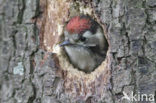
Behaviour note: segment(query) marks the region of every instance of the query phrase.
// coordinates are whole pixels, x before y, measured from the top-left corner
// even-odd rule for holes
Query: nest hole
[[[64,65],[63,63],[69,62],[67,64],[69,65],[72,70],[72,68],[77,70],[73,72],[76,72],[78,70],[80,72],[84,72],[85,74],[89,74],[95,71],[96,71],[97,67],[98,69],[100,65],[102,65],[103,62],[106,61],[108,48],[109,46],[106,38],[104,34],[105,42],[104,44],[105,46],[103,51],[106,52],[102,55],[100,55],[100,59],[103,59],[101,61],[97,61],[98,63],[94,68],[92,71],[87,72],[82,70],[78,67],[74,65],[70,59],[70,58],[66,51],[65,52],[65,47],[58,47],[60,50],[60,52],[56,54],[63,55],[60,57],[63,57],[59,60],[62,61],[63,61],[62,66],[60,66],[64,68],[63,64]],[[59,38],[61,38],[61,42],[63,42],[65,39],[65,37],[63,33],[62,36]],[[66,69],[64,69],[69,71],[72,72],[70,70]],[[93,51],[92,51],[93,53],[95,52]],[[102,51],[97,51],[100,52]],[[95,51],[95,48],[94,49]],[[62,59],[63,58],[65,59]]]
[[[40,29],[40,37],[41,43],[40,41],[41,48],[42,48],[48,52],[51,52],[56,53],[56,57],[58,60],[58,65],[59,63],[58,69],[60,69],[63,74],[65,74],[62,79],[64,80],[64,85],[65,92],[69,95],[74,98],[80,98],[82,97],[85,101],[90,94],[94,96],[94,93],[99,93],[95,95],[97,95],[102,96],[105,91],[103,88],[107,86],[108,83],[109,85],[110,80],[111,56],[109,52],[109,42],[107,36],[106,28],[102,23],[101,27],[103,28],[104,35],[106,38],[108,44],[106,56],[104,59],[104,61],[100,63],[100,65],[95,68],[95,70],[89,73],[85,73],[85,72],[79,70],[71,64],[68,57],[64,51],[62,47],[60,47],[60,43],[63,39],[63,33],[65,22],[69,20],[69,16],[68,11],[70,8],[70,2],[62,1],[61,2],[57,1],[52,1],[48,0],[47,4],[45,4],[45,1],[43,6],[46,5],[44,11],[41,18],[38,19],[38,25]],[[99,20],[93,15],[90,16],[96,18],[95,21],[96,21],[100,24]],[[57,10],[52,8],[56,7],[54,8],[61,8]],[[101,90],[100,92],[98,91]]]
[[[103,33],[105,38],[106,38],[106,42],[107,46],[105,49],[106,49],[106,54],[104,58],[102,59],[104,59],[99,65],[95,67],[94,71],[87,73],[74,66],[71,62],[68,56],[63,47],[59,47],[61,46],[59,45],[64,39],[64,33],[63,33],[59,36],[60,40],[59,38],[60,41],[54,45],[53,50],[56,53],[59,60],[59,64],[61,69],[65,72],[67,72],[70,77],[80,78],[78,79],[86,78],[88,81],[93,80],[101,74],[99,73],[105,73],[107,71],[109,62],[109,45],[107,39],[107,35],[104,29],[103,31],[104,33]],[[102,28],[103,29],[103,26],[101,26]],[[99,25],[101,25],[100,23]]]

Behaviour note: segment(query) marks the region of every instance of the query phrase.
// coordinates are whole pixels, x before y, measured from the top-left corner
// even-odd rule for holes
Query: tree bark
[[[52,24],[53,23],[45,24],[52,19],[48,19],[48,16],[54,17],[54,15],[51,16],[48,11],[44,10],[48,8],[47,5],[53,5],[49,4],[48,0],[43,1],[35,0],[1,0],[0,3],[0,102],[3,103],[128,103],[133,100],[122,99],[125,93],[129,95],[133,92],[136,95],[147,94],[148,98],[143,100],[136,99],[135,103],[152,103],[156,102],[156,96],[154,98],[153,102],[150,102],[150,95],[156,95],[156,25],[156,0],[97,0],[79,1],[85,5],[89,4],[91,8],[94,12],[94,16],[98,19],[101,25],[106,29],[105,31],[109,45],[108,56],[109,60],[109,64],[108,68],[110,73],[107,74],[109,78],[106,85],[101,85],[98,80],[93,82],[95,86],[94,90],[89,96],[79,94],[76,94],[80,91],[72,92],[65,90],[67,79],[65,81],[66,76],[66,72],[62,72],[62,68],[59,68],[58,59],[55,53],[47,49],[48,45],[52,45],[59,39],[56,35],[55,39],[49,39],[47,35],[59,29]],[[105,76],[99,77],[102,84],[105,80]],[[58,16],[59,19],[56,23],[66,17]],[[47,47],[44,44],[44,38],[48,41]],[[54,2],[62,1],[49,0],[51,3]],[[74,6],[78,1],[72,1]],[[53,25],[54,30],[50,30],[51,25]],[[65,15],[59,13],[55,12],[60,15]],[[98,88],[97,84],[102,87]],[[71,1],[65,0],[67,3]],[[69,12],[72,11],[70,7]],[[69,88],[73,90],[73,87]],[[67,16],[66,11],[65,16]],[[50,37],[54,38],[54,36]]]

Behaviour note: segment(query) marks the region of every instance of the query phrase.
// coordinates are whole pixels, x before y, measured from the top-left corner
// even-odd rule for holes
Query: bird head
[[[61,43],[61,46],[78,46],[89,47],[93,47],[100,46],[98,47],[103,48],[104,42],[104,37],[103,32],[101,28],[97,22],[93,20],[90,16],[86,16],[82,15],[83,16],[76,16],[70,19],[66,26],[65,25],[64,38],[65,36],[64,41],[65,42]]]
[[[74,66],[87,73],[92,71],[104,60],[106,52],[105,52],[104,48],[107,47],[107,42],[104,36],[101,26],[94,20],[89,16],[85,16],[83,15],[81,16],[76,16],[70,19],[66,26],[65,25],[64,34],[64,42],[61,43],[61,46],[63,46],[65,51],[68,56],[70,61]]]

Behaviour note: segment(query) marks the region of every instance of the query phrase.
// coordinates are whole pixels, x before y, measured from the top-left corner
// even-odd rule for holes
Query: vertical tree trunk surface
[[[108,57],[112,59],[109,60],[109,67],[110,73],[108,74],[110,77],[106,86],[98,87],[101,89],[94,88],[94,91],[90,94],[76,94],[80,91],[72,92],[65,90],[65,81],[66,72],[60,73],[61,70],[56,62],[56,55],[52,52],[45,50],[43,46],[45,35],[40,35],[41,33],[46,34],[54,31],[49,31],[45,33],[45,29],[50,25],[43,24],[51,21],[47,18],[50,14],[42,8],[48,8],[47,5],[53,5],[49,3],[57,2],[57,0],[15,0],[0,0],[0,103],[128,103],[132,102],[137,103],[156,103],[156,96],[152,97],[152,95],[156,95],[156,0],[89,0],[85,2],[91,5],[95,15],[98,18],[99,22],[107,28],[107,39],[109,44]],[[126,93],[129,97],[133,93],[138,96],[136,98],[122,99]],[[148,97],[145,96],[143,100],[137,98],[145,93]],[[58,0],[61,2],[71,2],[71,0]],[[101,77],[101,84],[106,78]],[[98,88],[97,82],[96,80],[94,86]],[[51,41],[47,43],[55,42],[55,38]],[[56,18],[63,19],[61,15]],[[76,2],[78,0],[73,0],[72,3]],[[41,19],[46,15],[46,19]],[[41,18],[38,22],[36,18]],[[42,21],[39,26],[37,23]],[[67,9],[66,5],[63,9]],[[68,88],[73,89],[73,86]],[[64,15],[68,14],[61,14]]]

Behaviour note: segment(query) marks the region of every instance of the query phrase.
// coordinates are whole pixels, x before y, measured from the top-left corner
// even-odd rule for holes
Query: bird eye
[[[87,39],[85,37],[81,37],[80,39],[81,41],[85,41]]]

